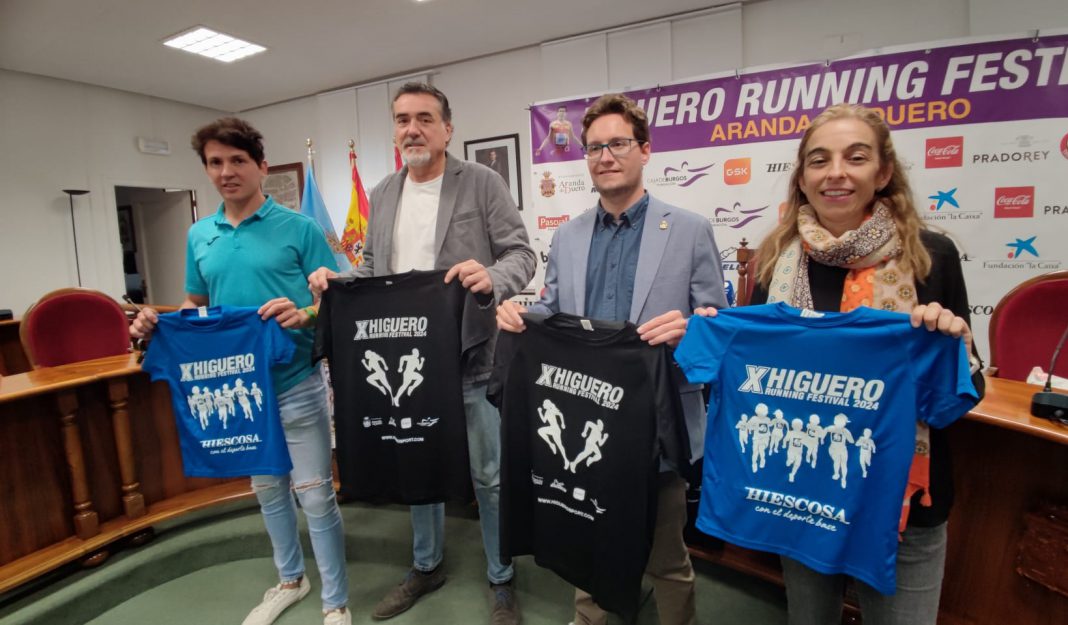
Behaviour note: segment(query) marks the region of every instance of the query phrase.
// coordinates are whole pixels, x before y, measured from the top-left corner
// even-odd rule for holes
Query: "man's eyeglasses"
[[[587,160],[596,160],[600,159],[603,153],[604,149],[608,149],[611,154],[617,158],[625,155],[631,151],[635,146],[645,143],[634,138],[615,138],[607,143],[597,144],[593,144],[582,146],[582,150]]]

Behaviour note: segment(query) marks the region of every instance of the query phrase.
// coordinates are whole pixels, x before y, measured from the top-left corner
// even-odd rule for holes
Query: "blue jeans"
[[[515,573],[512,564],[501,564],[499,517],[500,437],[501,420],[499,412],[486,398],[487,382],[472,384],[465,384],[463,389],[471,473],[479,511],[484,550],[487,560],[487,576],[490,582],[496,584],[509,581]],[[424,572],[433,570],[442,562],[444,546],[444,503],[411,506],[414,568]]]
[[[883,595],[864,582],[856,581],[856,589],[865,625],[936,625],[947,544],[946,523],[935,527],[907,527],[898,549],[896,572],[897,589],[894,595]],[[838,625],[841,621],[844,587],[846,576],[821,574],[790,558],[781,557],[788,602],[788,625]]]
[[[292,492],[296,493],[307,520],[312,547],[322,580],[322,598],[324,611],[345,606],[348,598],[348,582],[345,558],[345,541],[342,520],[333,489],[329,415],[326,400],[326,389],[319,371],[315,370],[305,380],[278,396],[281,419],[293,468],[291,475],[273,476],[252,476],[252,483],[273,548],[274,560],[282,582],[295,581],[304,575],[305,567],[297,527],[296,508]]]

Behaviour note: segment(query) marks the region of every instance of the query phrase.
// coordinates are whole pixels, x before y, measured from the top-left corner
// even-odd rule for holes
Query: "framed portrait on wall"
[[[479,163],[488,167],[501,175],[507,186],[517,207],[522,210],[521,184],[519,154],[519,134],[512,134],[464,142],[465,159]]]
[[[278,203],[299,212],[303,192],[304,174],[302,162],[268,166],[268,173],[262,184],[263,192],[271,197]]]

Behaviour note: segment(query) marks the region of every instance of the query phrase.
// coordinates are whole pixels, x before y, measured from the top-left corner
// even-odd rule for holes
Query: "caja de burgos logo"
[[[931,138],[926,139],[926,168],[960,167],[963,163],[963,148],[964,140],[963,136]]]
[[[1020,187],[1000,187],[995,189],[995,195],[994,218],[1028,218],[1033,217],[1035,192],[1033,186],[1024,186]]]

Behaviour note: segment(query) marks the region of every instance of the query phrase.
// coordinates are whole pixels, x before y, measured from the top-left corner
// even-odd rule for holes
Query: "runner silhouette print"
[[[566,454],[562,438],[562,430],[565,429],[564,416],[551,400],[545,399],[541,407],[537,409],[540,420],[547,424],[537,430],[537,434],[547,443],[553,454],[559,453],[563,461],[563,469],[568,469],[570,464]]]

